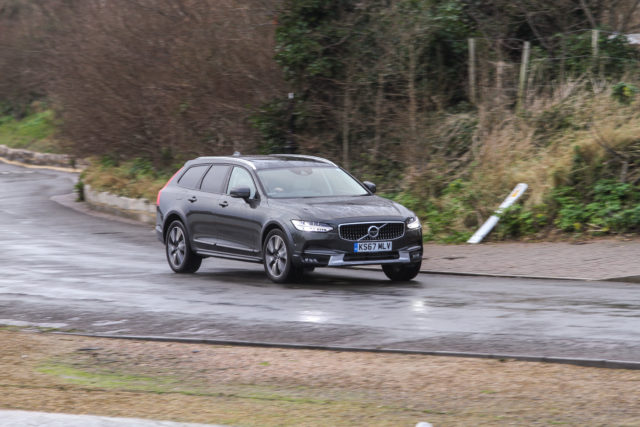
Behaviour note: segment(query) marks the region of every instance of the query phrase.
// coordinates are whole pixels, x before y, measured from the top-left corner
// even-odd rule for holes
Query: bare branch
[[[585,0],[580,0],[580,4],[583,11],[587,17],[588,20],[592,28],[593,29],[599,28],[596,21],[589,6],[587,5]]]

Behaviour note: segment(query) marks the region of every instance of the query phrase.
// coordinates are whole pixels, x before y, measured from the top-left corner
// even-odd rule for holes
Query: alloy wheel
[[[185,237],[183,232],[180,227],[174,226],[170,231],[168,236],[167,245],[168,257],[171,263],[175,268],[179,268],[184,261],[186,253],[186,246]]]
[[[271,275],[275,277],[279,277],[283,275],[287,266],[287,248],[285,242],[278,234],[271,236],[266,246],[266,265]]]

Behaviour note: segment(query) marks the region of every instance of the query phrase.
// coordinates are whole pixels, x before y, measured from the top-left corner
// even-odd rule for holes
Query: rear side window
[[[204,173],[210,165],[198,165],[190,168],[183,174],[178,183],[181,187],[192,189],[196,189]]]
[[[229,170],[230,170],[231,166],[227,165],[213,165],[206,174],[202,182],[201,186],[201,190],[206,192],[218,194],[224,194],[224,189],[225,179]]]

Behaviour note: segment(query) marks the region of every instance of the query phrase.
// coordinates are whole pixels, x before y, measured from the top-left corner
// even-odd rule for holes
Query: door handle
[[[223,201],[218,204],[222,207],[223,207],[223,208],[228,206],[230,204],[226,201]]]
[[[197,197],[196,196],[192,196],[187,200],[192,203],[193,203],[197,201]]]

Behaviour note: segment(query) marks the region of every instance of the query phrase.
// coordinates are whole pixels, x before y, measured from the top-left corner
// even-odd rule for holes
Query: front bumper
[[[392,241],[392,250],[387,252],[359,253],[354,253],[353,248],[354,242],[341,239],[336,232],[322,233],[293,232],[293,262],[299,265],[312,267],[338,267],[364,265],[397,264],[415,263],[422,260],[423,250],[421,230],[410,230],[402,237]]]
[[[306,266],[333,267],[338,267],[364,265],[397,264],[398,263],[413,263],[422,260],[422,246],[415,246],[404,250],[390,252],[388,258],[383,255],[376,255],[368,259],[364,257],[361,259],[350,259],[350,254],[342,253],[334,253],[327,251],[308,251],[298,256],[301,264]]]

